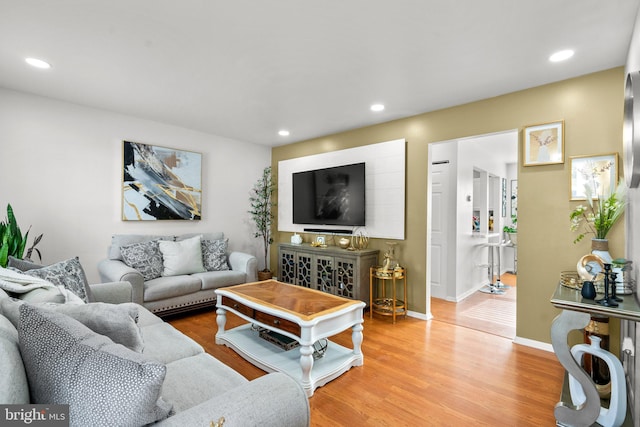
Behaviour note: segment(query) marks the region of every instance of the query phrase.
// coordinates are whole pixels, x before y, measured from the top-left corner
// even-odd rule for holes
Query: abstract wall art
[[[122,219],[126,221],[153,220],[201,220],[201,199],[202,195],[201,178],[202,155],[198,153],[133,142],[123,141]]]

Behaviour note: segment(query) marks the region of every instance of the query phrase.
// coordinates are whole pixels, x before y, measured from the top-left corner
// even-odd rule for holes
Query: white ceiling
[[[101,0],[0,0],[0,86],[194,129],[239,140],[275,146],[469,102],[619,66],[624,64],[639,0],[321,0]],[[574,48],[576,55],[565,63],[548,63],[547,58],[555,50]],[[42,58],[54,66],[46,71],[31,68],[22,60],[28,56]],[[371,113],[369,105],[378,102],[386,104],[385,112]],[[282,127],[291,130],[290,137],[280,137],[277,133]]]

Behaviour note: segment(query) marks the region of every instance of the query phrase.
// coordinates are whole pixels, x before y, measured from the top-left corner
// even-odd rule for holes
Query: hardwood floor
[[[501,275],[501,282],[508,286],[503,295],[491,294],[476,292],[463,300],[457,303],[435,298],[431,299],[431,310],[435,319],[445,322],[512,339],[516,337],[516,291],[517,279],[515,275],[508,273]]]
[[[363,366],[355,368],[317,390],[310,400],[312,426],[506,426],[554,426],[553,409],[558,400],[562,384],[563,369],[553,354],[512,343],[509,339],[436,320],[424,321],[413,318],[400,319],[394,326],[389,319],[369,318],[365,314],[363,352],[366,360]],[[214,309],[165,319],[175,327],[198,342],[212,355],[250,379],[260,377],[264,372],[253,366],[227,347],[217,346],[213,340],[217,328]],[[350,332],[344,332],[331,339],[341,345],[350,346]],[[243,322],[230,313],[227,324],[230,328]]]

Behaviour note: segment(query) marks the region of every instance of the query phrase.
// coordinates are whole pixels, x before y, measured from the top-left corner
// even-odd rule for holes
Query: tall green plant
[[[7,206],[7,216],[6,220],[0,223],[0,266],[6,267],[9,255],[22,260],[25,249],[30,229],[23,235],[17,223],[12,207],[9,203]],[[33,245],[28,249],[28,258],[34,249],[41,258],[40,252],[35,247],[42,237],[42,233],[34,239]]]
[[[268,252],[268,247],[273,241],[271,234],[271,227],[274,217],[273,209],[276,204],[272,198],[275,188],[273,180],[271,166],[264,168],[262,175],[254,185],[250,193],[249,199],[251,208],[249,212],[256,228],[254,237],[262,239],[264,247],[264,263],[265,267],[263,271],[269,271],[267,262]]]

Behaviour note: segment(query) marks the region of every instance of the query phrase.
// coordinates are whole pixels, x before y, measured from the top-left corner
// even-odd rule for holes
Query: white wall
[[[160,123],[7,90],[0,89],[0,180],[2,187],[0,194],[0,218],[5,218],[7,202],[13,206],[19,225],[25,230],[32,224],[30,237],[44,232],[44,237],[38,247],[43,254],[43,262],[52,263],[78,255],[90,282],[98,282],[97,262],[105,256],[112,233],[156,233],[177,234],[191,232],[224,231],[229,238],[230,249],[256,254],[260,265],[263,258],[259,240],[254,238],[252,224],[247,213],[249,192],[264,168],[270,164],[270,148]],[[123,140],[140,142],[203,153],[202,176],[203,188],[202,221],[121,221],[122,145]]]
[[[305,228],[350,230],[351,233],[362,231],[369,237],[405,240],[405,197],[406,141],[402,139],[368,145],[280,161],[278,165],[278,231],[303,232]],[[366,226],[360,227],[293,224],[293,216],[292,175],[297,172],[356,163],[365,162],[365,183]]]

